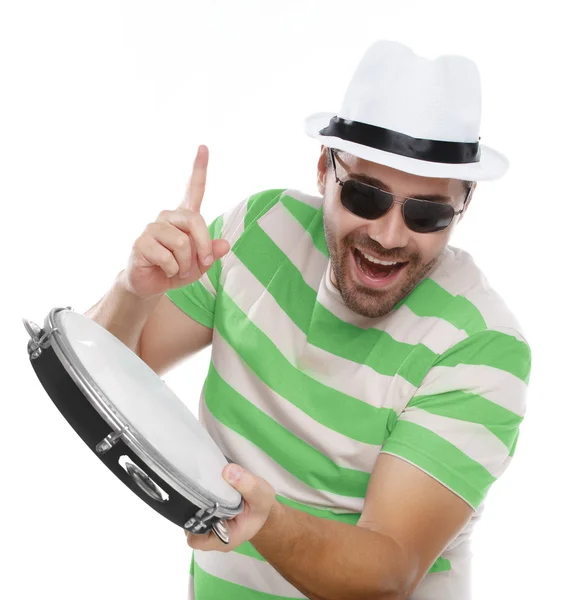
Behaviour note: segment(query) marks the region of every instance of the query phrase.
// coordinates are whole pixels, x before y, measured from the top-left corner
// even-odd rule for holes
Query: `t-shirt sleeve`
[[[244,231],[275,203],[283,190],[276,189],[263,191],[252,195],[232,207],[229,211],[216,217],[208,227],[211,239],[225,239],[230,242],[231,250],[227,255],[216,261],[208,271],[197,281],[183,287],[170,290],[166,293],[167,297],[194,320],[210,328],[214,328],[215,306],[220,284],[228,263],[228,257],[235,248],[236,243],[242,238]]]
[[[528,343],[518,332],[505,329],[490,329],[473,334],[455,345],[439,356],[402,413],[381,451],[398,456],[419,467],[461,497],[476,511],[493,483],[505,470],[515,452],[521,423],[525,413],[526,397],[531,367],[531,352]]]

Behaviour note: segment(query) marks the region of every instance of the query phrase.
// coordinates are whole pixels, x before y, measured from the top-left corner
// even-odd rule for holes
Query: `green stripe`
[[[451,570],[451,564],[449,560],[442,557],[439,557],[428,571],[428,573],[432,573],[443,572]]]
[[[370,367],[379,374],[389,376],[399,375],[415,386],[419,386],[437,355],[426,346],[422,344],[415,345],[399,342],[386,332],[373,327],[365,329],[340,320],[322,305],[316,304],[313,325],[308,332],[307,338],[310,344],[314,345],[332,354]]]
[[[221,239],[223,234],[224,220],[224,216],[222,214],[213,221],[209,227],[210,238],[214,240]],[[207,273],[208,277],[216,292],[220,278],[222,267],[222,259],[214,262],[213,264]]]
[[[321,509],[301,503],[277,494],[277,500],[282,503],[290,507],[320,518],[337,521],[352,525],[356,525],[362,513],[352,513],[348,512],[338,513],[328,509]]]
[[[456,419],[467,422],[480,424],[484,426],[511,450],[517,436],[518,427],[523,418],[511,411],[481,396],[459,390],[455,390],[432,395],[416,396],[408,403],[408,407],[417,407],[433,414]]]
[[[212,240],[221,239],[224,226],[224,214],[221,214],[213,220],[211,224],[207,227]]]
[[[288,600],[288,597],[271,594],[263,592],[259,592],[238,584],[232,583],[214,576],[205,571],[195,562],[194,591],[196,600]]]
[[[460,330],[464,330],[470,335],[487,328],[486,323],[479,310],[468,300],[462,296],[455,296],[451,294],[430,278],[426,278],[419,284],[405,300],[404,304],[417,315],[421,317],[436,317],[447,321]]]
[[[263,383],[321,424],[353,439],[369,444],[380,445],[387,438],[397,419],[396,413],[393,409],[375,407],[323,384],[292,365],[283,355],[275,345],[259,328],[250,321],[244,313],[222,289],[217,297],[217,306],[215,326],[220,334]]]
[[[232,551],[238,554],[244,555],[253,558],[262,562],[267,562],[266,560],[257,550],[251,543],[250,541],[246,541],[234,549]]]
[[[329,253],[326,242],[323,225],[323,213],[322,208],[315,208],[287,194],[282,197],[281,202],[291,214],[311,236],[312,241],[315,247],[323,254],[329,258]]]
[[[273,419],[261,411],[225,382],[217,372],[215,366],[211,363],[204,387],[205,402],[213,416],[223,424],[248,440],[279,464],[287,471],[310,487],[345,496],[363,498],[366,494],[370,473],[338,466],[323,454],[283,427]]]
[[[312,318],[317,292],[305,282],[300,272],[289,259],[259,226],[246,234],[245,243],[235,249],[236,256],[271,294],[285,312],[302,331],[306,332]]]
[[[495,479],[481,464],[467,456],[455,446],[435,433],[417,424],[406,421],[398,421],[392,435],[384,445],[382,451],[397,455],[413,463],[433,476],[458,494],[476,510]]]
[[[262,216],[270,210],[280,199],[284,189],[271,189],[252,195],[248,200],[244,223],[244,229],[245,231]]]
[[[179,288],[168,290],[166,294],[170,300],[176,304],[181,310],[200,323],[210,328],[213,328],[214,322],[215,297],[206,289],[199,280],[189,285]]]
[[[236,256],[268,291],[286,314],[307,336],[308,342],[330,353],[360,364],[365,364],[381,374],[393,376],[397,373],[415,386],[419,386],[428,369],[438,356],[423,344],[415,345],[399,342],[386,332],[373,328],[364,329],[341,320],[316,301],[317,292],[305,282],[300,272],[284,253],[261,228],[257,227],[246,233],[245,242],[234,249]]]
[[[528,384],[531,366],[531,351],[527,344],[519,340],[515,336],[492,330],[487,330],[478,333],[460,342],[441,355],[435,366],[443,366],[452,367],[462,364],[487,366],[503,370],[510,373],[524,382]]]

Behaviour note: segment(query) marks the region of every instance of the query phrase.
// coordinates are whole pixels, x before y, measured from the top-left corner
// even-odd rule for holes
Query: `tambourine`
[[[225,521],[243,512],[242,496],[222,478],[222,470],[228,461],[205,429],[187,407],[143,360],[109,331],[93,320],[67,307],[52,309],[45,319],[44,328],[23,318],[26,330],[31,337],[27,346],[31,365],[48,395],[71,426],[94,453],[123,483],[147,504],[170,521],[192,533],[203,534],[211,530],[225,544],[230,543]]]

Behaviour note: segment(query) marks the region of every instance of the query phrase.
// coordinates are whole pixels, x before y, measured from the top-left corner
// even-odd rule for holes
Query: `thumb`
[[[254,475],[236,464],[233,463],[226,466],[223,471],[223,476],[227,482],[239,492],[252,508],[256,509],[269,507],[272,500],[271,496],[276,496],[270,485],[262,478]]]
[[[230,251],[230,245],[228,241],[222,238],[220,239],[212,240],[212,251],[213,261],[208,265],[203,265],[199,260],[198,265],[201,272],[203,274],[210,270],[213,265]]]
[[[221,239],[212,240],[212,244],[213,256],[216,261],[221,258],[225,255],[230,251],[230,243],[225,238],[219,238]]]

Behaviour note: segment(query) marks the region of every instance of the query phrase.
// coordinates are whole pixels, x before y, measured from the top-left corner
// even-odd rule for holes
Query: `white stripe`
[[[250,370],[226,341],[222,337],[216,330],[213,338],[212,361],[221,378],[262,412],[286,429],[332,460],[338,466],[371,473],[381,445],[372,445],[356,441],[319,423],[283,397],[273,391]],[[336,447],[337,455],[332,458]]]
[[[507,456],[507,457],[502,464],[498,469],[496,477],[500,477],[505,471],[507,469],[511,462],[513,457],[511,456]]]
[[[232,247],[234,245],[240,236],[244,229],[244,223],[247,211],[248,203],[251,196],[245,199],[234,206],[228,211],[224,213],[221,236],[229,241]]]
[[[221,237],[228,240],[230,245],[231,249],[227,254],[221,258],[221,263],[222,273],[226,272],[225,270],[233,255],[232,248],[243,233],[248,202],[251,197],[247,197],[241,202],[237,204],[223,215],[223,221]]]
[[[409,600],[470,600],[474,598],[471,592],[473,587],[472,580],[472,550],[468,541],[453,549],[442,553],[442,558],[450,560],[451,570],[427,574],[413,592]]]
[[[494,403],[522,417],[525,415],[527,386],[523,381],[510,373],[494,367],[483,365],[470,365],[460,364],[453,367],[440,366],[431,368],[414,396],[434,395],[454,390],[458,390],[479,395]]]
[[[289,196],[300,201],[316,208],[320,208],[322,204],[322,198],[319,196],[310,195],[303,192],[299,190],[292,189],[288,189],[283,192],[281,197],[285,196]]]
[[[216,297],[216,291],[210,280],[208,276],[208,273],[205,273],[199,280],[205,289],[214,297]]]
[[[426,411],[413,407],[408,407],[400,417],[400,421],[408,421],[419,425],[435,433],[452,444],[469,457],[484,467],[493,477],[497,478],[504,468],[504,462],[510,453],[503,443],[483,425],[432,414]]]
[[[188,600],[195,600],[194,585],[194,579],[190,572],[188,572]]]
[[[232,207],[231,209],[223,214],[223,222],[220,237],[228,240],[231,247],[236,243],[244,229],[244,221],[247,209],[247,203],[249,198],[247,198]],[[199,280],[205,289],[214,297],[216,297],[216,291],[206,272]],[[221,258],[221,269],[224,269],[232,252],[230,252]]]
[[[255,558],[233,552],[225,553],[217,551],[208,551],[194,550],[194,555],[197,565],[207,573],[213,576],[227,581],[259,592],[284,596],[290,598],[307,598],[284,578],[268,563]]]
[[[511,334],[521,341],[527,342],[522,333],[522,328],[517,318],[505,303],[503,299],[491,286],[483,273],[476,264],[472,256],[465,250],[448,245],[444,251],[443,260],[430,277],[444,289],[455,296],[460,295],[464,297],[476,307],[485,321],[487,328],[501,331],[505,329],[511,330]]]
[[[378,373],[370,367],[335,355],[308,343],[306,336],[279,306],[274,298],[235,255],[231,260],[231,269],[236,270],[236,276],[229,276],[224,283],[226,292],[255,325],[268,337],[291,364],[318,381],[339,391],[377,407],[384,405],[388,398],[392,398],[394,410],[401,410],[417,388],[399,375],[391,376]]]
[[[314,246],[311,236],[287,209],[282,203],[279,203],[258,220],[258,224],[269,237],[296,267],[300,272],[305,282],[314,290],[318,289],[319,282],[328,265],[328,258]]]
[[[353,312],[342,302],[334,301],[333,294],[341,296],[330,280],[329,275],[331,264],[326,256],[315,247],[310,236],[280,202],[258,221],[259,225],[301,273],[305,282],[313,289],[319,290],[317,300],[330,312],[343,321],[364,329],[376,328],[385,332],[398,342],[415,343],[422,338],[425,346],[436,353],[442,353],[453,344],[467,337],[466,333],[445,320],[435,317],[420,317],[414,314],[408,306],[402,305],[398,310],[375,320]],[[319,284],[321,277],[329,292]]]
[[[271,484],[277,493],[292,500],[308,505],[315,508],[331,510],[336,509],[341,512],[361,513],[364,503],[364,498],[356,498],[344,496],[313,488],[304,483],[282,467],[259,448],[242,436],[220,423],[210,412],[205,403],[201,401],[200,408],[200,420],[222,452],[230,460],[246,468],[254,474],[263,478]]]

